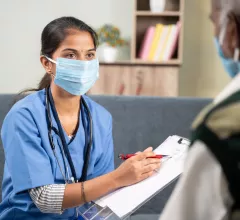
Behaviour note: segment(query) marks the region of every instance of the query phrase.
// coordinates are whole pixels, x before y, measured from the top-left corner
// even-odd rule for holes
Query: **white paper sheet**
[[[171,158],[165,159],[164,157],[161,167],[159,171],[151,177],[141,182],[131,186],[120,189],[96,201],[97,204],[103,207],[108,206],[115,214],[121,218],[125,216],[147,200],[157,192],[163,188],[169,183],[182,173],[187,149],[188,149],[189,142],[185,138],[180,145],[178,142],[180,138],[179,136],[170,136],[157,148],[153,151],[159,154],[166,154],[171,156]]]

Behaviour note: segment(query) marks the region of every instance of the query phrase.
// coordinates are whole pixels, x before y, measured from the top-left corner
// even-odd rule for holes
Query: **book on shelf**
[[[138,56],[142,60],[159,62],[164,61],[168,61],[172,59],[178,46],[178,40],[181,28],[181,22],[179,21],[175,24],[165,25],[160,23],[155,26],[156,27],[152,26],[148,27],[146,31],[142,42],[140,48]]]
[[[161,32],[159,40],[157,44],[156,53],[154,55],[153,61],[157,61],[156,62],[158,61],[163,49],[165,43],[168,35],[169,34],[169,30],[167,26],[165,26],[167,25],[163,26],[162,32]]]
[[[139,56],[141,59],[146,60],[148,57],[148,53],[149,55],[151,43],[153,39],[155,31],[155,27],[153,26],[149,26],[147,30],[144,37],[142,45],[140,49]]]
[[[181,22],[179,21],[175,26],[172,33],[170,38],[169,41],[163,61],[166,61],[171,59],[174,54],[175,50],[176,50],[179,36],[181,27]]]
[[[154,56],[156,52],[157,45],[162,31],[163,25],[161,24],[157,24],[155,29],[153,38],[151,43],[149,44],[151,45],[150,50],[148,55],[148,59],[151,60],[153,60]]]

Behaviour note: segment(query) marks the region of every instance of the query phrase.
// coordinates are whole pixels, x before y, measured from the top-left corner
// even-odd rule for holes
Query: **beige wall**
[[[0,56],[1,66],[0,93],[15,93],[25,88],[31,87],[35,87],[44,73],[44,71],[40,64],[39,58],[40,50],[40,39],[42,30],[47,23],[56,18],[62,16],[74,16],[90,24],[93,28],[97,28],[106,23],[112,23],[120,28],[123,37],[129,37],[132,30],[132,19],[133,3],[129,4],[129,0],[73,0],[69,1],[63,0],[8,0],[4,1],[1,1],[0,12],[0,25],[1,29],[0,40],[0,45],[1,51]]]
[[[65,15],[70,15],[78,17],[85,21],[94,27],[98,27],[104,23],[112,23],[118,26],[121,30],[124,37],[130,37],[132,28],[132,20],[133,2],[128,0],[102,0],[98,1],[94,0],[72,0],[71,2],[62,0],[43,0],[39,1],[25,0],[8,0],[3,3],[0,8],[0,24],[3,31],[0,36],[1,48],[0,59],[2,64],[1,67],[0,93],[13,93],[27,87],[35,86],[43,74],[43,70],[39,62],[40,40],[40,35],[43,28],[49,21],[57,17]],[[208,17],[209,14],[210,0],[185,0],[184,57],[184,62],[180,72],[180,96],[214,97],[224,86],[229,80],[223,70],[214,48],[212,34],[212,27]]]
[[[229,78],[222,68],[222,65],[216,53],[213,41],[213,28],[211,23],[209,19],[210,5],[210,0],[203,0],[199,1],[195,0],[185,0],[185,18],[184,41],[184,54],[183,56],[184,62],[180,72],[180,95],[183,96],[211,97],[215,96],[220,92],[229,81]]]

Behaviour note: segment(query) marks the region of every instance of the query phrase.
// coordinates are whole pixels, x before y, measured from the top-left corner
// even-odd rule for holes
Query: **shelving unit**
[[[181,12],[177,11],[167,11],[160,13],[156,13],[148,11],[136,11],[135,14],[135,16],[181,16]]]
[[[161,13],[153,13],[150,9],[150,0],[134,0],[133,22],[132,27],[131,53],[130,60],[119,61],[111,63],[100,62],[100,77],[95,86],[91,89],[90,94],[119,95],[131,95],[154,96],[178,96],[178,79],[179,69],[182,63],[183,43],[184,13],[184,0],[166,0],[166,4],[165,11]],[[164,24],[176,24],[179,20],[181,23],[181,28],[176,52],[172,59],[168,61],[155,61],[143,60],[138,57],[139,51],[146,31],[149,26],[154,26],[159,23]]]
[[[168,61],[154,62],[156,61],[147,61],[139,59],[136,59],[132,60],[123,60],[111,63],[112,62],[107,63],[109,62],[100,62],[100,65],[158,65],[165,66],[180,65],[181,63],[181,61],[177,59],[173,59]]]
[[[172,59],[168,61],[163,61],[159,62],[153,61],[147,61],[139,59],[135,59],[133,62],[137,64],[150,65],[158,65],[165,66],[180,65],[181,63],[181,61],[177,59]]]

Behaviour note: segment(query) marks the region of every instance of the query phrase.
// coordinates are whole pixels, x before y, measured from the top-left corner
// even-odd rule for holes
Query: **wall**
[[[185,16],[184,39],[184,52],[183,56],[184,62],[180,72],[180,96],[212,97],[216,96],[224,87],[229,81],[227,74],[223,71],[222,65],[216,53],[213,41],[213,28],[211,23],[209,19],[210,7],[210,0],[195,1],[191,0],[185,0]]]
[[[43,74],[43,70],[39,62],[40,40],[41,31],[48,22],[57,17],[68,15],[75,16],[83,20],[96,28],[105,23],[111,22],[120,28],[124,37],[129,37],[131,33],[133,4],[131,0],[73,0],[69,1],[59,0],[43,0],[39,1],[25,0],[9,0],[2,3],[0,9],[0,16],[1,36],[0,34],[1,50],[0,56],[1,64],[1,68],[0,93],[8,93],[17,92],[27,87],[35,86]],[[212,27],[208,17],[210,4],[210,0],[185,0],[184,57],[184,63],[180,72],[180,96],[187,96],[213,97],[220,91],[229,80],[223,70],[215,51],[212,36]]]
[[[73,0],[69,1],[61,0],[20,0],[9,0],[1,2],[0,13],[0,18],[1,36],[0,34],[1,51],[0,55],[1,67],[0,93],[10,93],[17,92],[27,87],[36,86],[36,85],[44,73],[39,61],[40,47],[40,39],[41,31],[47,23],[56,18],[62,16],[75,16],[96,28],[100,27],[101,25],[110,21],[121,29],[123,37],[130,37],[131,31],[133,4],[129,4],[129,0]]]

